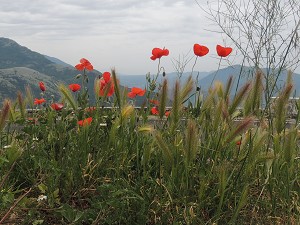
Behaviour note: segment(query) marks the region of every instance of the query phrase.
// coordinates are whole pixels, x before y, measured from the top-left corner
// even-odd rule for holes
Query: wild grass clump
[[[214,82],[205,98],[199,95],[193,108],[186,107],[186,102],[193,93],[194,83],[190,77],[183,85],[180,81],[175,82],[173,96],[168,95],[168,81],[164,79],[156,99],[145,99],[144,108],[137,110],[127,98],[128,91],[120,86],[114,69],[111,78],[107,75],[95,81],[96,107],[88,104],[87,96],[80,93],[72,93],[67,86],[60,84],[58,88],[62,97],[57,105],[52,101],[33,106],[33,98],[28,88],[26,101],[19,94],[16,102],[5,101],[0,116],[0,221],[24,224],[283,224],[287,223],[296,224],[300,222],[299,183],[299,139],[298,120],[291,124],[286,124],[287,106],[293,83],[288,82],[269,111],[263,112],[263,97],[262,72],[258,72],[253,82],[244,84],[234,97],[230,96],[233,80],[229,79],[225,87],[219,82]],[[165,114],[167,100],[172,98],[172,108],[170,114]],[[111,107],[108,111],[102,104],[111,103]],[[36,107],[32,112],[24,109],[29,107]],[[153,100],[158,100],[153,110]]]

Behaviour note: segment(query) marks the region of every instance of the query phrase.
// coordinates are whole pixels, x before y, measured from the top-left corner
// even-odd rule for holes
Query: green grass
[[[112,98],[97,97],[97,108],[91,111],[84,108],[88,105],[87,97],[77,93],[71,93],[64,85],[58,86],[65,107],[60,111],[52,110],[48,103],[39,106],[31,113],[23,109],[32,106],[32,97],[28,89],[26,98],[19,95],[16,101],[5,101],[0,117],[0,221],[15,224],[296,224],[300,222],[299,181],[299,143],[298,118],[292,126],[286,127],[288,97],[291,93],[292,82],[288,81],[278,100],[271,106],[262,111],[263,86],[261,73],[257,75],[254,81],[241,88],[233,99],[229,97],[232,81],[228,81],[225,87],[216,81],[205,98],[193,91],[194,85],[191,79],[181,86],[178,81],[174,87],[168,87],[165,80],[157,98],[162,102],[157,109],[161,110],[154,121],[149,109],[152,105],[146,101],[147,110],[137,110],[129,104],[126,91],[122,92],[119,88],[117,78],[113,70],[113,80],[116,96]],[[167,97],[174,99],[171,114],[167,118],[163,113]],[[186,107],[182,104],[194,93],[197,98],[193,107]],[[76,122],[92,116],[91,125],[79,126]],[[106,110],[100,106],[109,101],[113,109]],[[174,96],[167,96],[167,88],[174,88]]]

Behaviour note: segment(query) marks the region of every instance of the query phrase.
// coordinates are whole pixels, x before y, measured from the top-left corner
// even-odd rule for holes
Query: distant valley
[[[0,103],[6,98],[15,99],[17,91],[24,92],[26,85],[30,86],[35,97],[39,97],[40,93],[38,82],[43,81],[47,88],[47,96],[53,95],[57,101],[60,97],[57,91],[56,85],[61,82],[66,84],[80,82],[74,78],[79,72],[73,66],[54,57],[40,54],[20,45],[11,39],[0,37]],[[194,71],[193,76],[194,81],[198,76],[198,84],[194,85],[199,87],[205,92],[210,86],[213,80],[218,80],[225,84],[231,75],[234,79],[232,91],[234,93],[239,79],[239,88],[247,81],[252,78],[253,69],[246,67],[242,67],[239,65],[234,65],[217,71],[209,72],[202,72]],[[130,75],[118,74],[121,86],[132,87],[137,87],[144,88],[146,85],[146,74],[140,75]],[[90,91],[90,96],[93,96],[94,79],[102,74],[96,70],[88,73],[89,83],[88,87]],[[175,72],[167,72],[164,78],[168,79],[170,93],[175,82],[179,78],[179,74]],[[300,90],[300,75],[295,73],[293,77],[295,94],[297,95]],[[278,91],[285,81],[287,72],[283,71],[278,78],[277,86]],[[182,82],[191,75],[191,72],[186,72],[181,75]],[[159,83],[163,78],[161,74],[158,79]]]

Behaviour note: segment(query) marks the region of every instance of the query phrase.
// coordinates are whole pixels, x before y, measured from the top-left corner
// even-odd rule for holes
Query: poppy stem
[[[210,86],[211,87],[219,70],[220,68],[221,63],[222,59],[222,56],[219,61],[219,63],[217,71],[216,71],[212,80]]]
[[[161,62],[159,57],[158,68],[158,70],[155,78],[155,82],[156,82],[160,73],[160,64]]]
[[[191,75],[193,75],[194,68],[197,62],[198,56],[196,56],[196,58],[192,68]]]

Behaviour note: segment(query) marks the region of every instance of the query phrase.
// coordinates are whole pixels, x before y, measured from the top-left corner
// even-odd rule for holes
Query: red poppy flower
[[[156,107],[152,107],[151,110],[151,114],[154,115],[158,115],[159,113],[158,108]]]
[[[159,105],[159,101],[154,99],[149,99],[149,102],[155,105]]]
[[[203,46],[198,44],[194,44],[194,49],[193,47],[194,51],[194,54],[197,56],[201,57],[206,55],[207,53],[208,55],[209,49],[205,46]]]
[[[225,47],[218,45],[216,47],[217,54],[221,57],[226,57],[232,52],[232,48],[230,47]]]
[[[63,110],[61,109],[65,106],[61,103],[53,103],[52,105],[51,103],[51,108],[57,111]]]
[[[145,94],[146,90],[144,89],[139,88],[135,87],[133,87],[132,89],[131,87],[131,92],[128,93],[128,97],[130,98],[134,98],[138,95],[139,96],[143,96]]]
[[[39,105],[45,102],[47,101],[43,98],[40,99],[36,98],[35,97],[34,104],[35,105]]]
[[[81,86],[78,84],[70,84],[69,87],[72,92],[78,92],[76,91],[80,90]]]
[[[240,146],[241,145],[241,141],[237,141],[236,144],[238,146]]]
[[[44,92],[46,89],[45,84],[43,82],[39,82],[39,86],[41,91]]]
[[[167,110],[165,113],[165,116],[168,117],[170,115],[171,111]]]
[[[107,96],[112,96],[114,92],[114,84],[111,78],[111,74],[108,72],[104,72],[101,79],[100,80],[100,87],[99,94],[100,96],[104,96],[104,95],[107,90],[108,87],[109,89],[107,93]]]
[[[78,64],[74,67],[78,70],[82,70],[86,69],[91,71],[92,69],[93,71],[93,67],[92,65],[87,59],[83,58],[80,60],[80,64]]]
[[[90,118],[87,118],[83,120],[78,121],[77,123],[79,126],[83,126],[90,125],[92,121],[92,117],[88,117]]]
[[[152,60],[156,60],[157,58],[159,59],[163,56],[168,56],[169,54],[169,50],[164,48],[163,49],[157,48],[153,48],[152,52],[152,56],[150,57]]]

